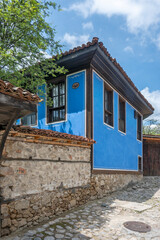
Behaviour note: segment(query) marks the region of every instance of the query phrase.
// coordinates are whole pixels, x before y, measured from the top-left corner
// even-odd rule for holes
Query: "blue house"
[[[53,83],[53,88],[50,94],[53,100],[53,107],[48,107],[45,101],[41,102],[37,110],[37,114],[30,115],[22,119],[22,124],[27,125],[41,129],[49,129],[55,131],[68,133],[86,137],[93,138],[96,142],[92,148],[92,167],[93,173],[129,173],[138,173],[142,171],[142,120],[152,114],[154,109],[141,94],[116,60],[111,57],[107,50],[103,45],[103,43],[98,41],[98,38],[93,38],[92,42],[86,44],[64,53],[60,60],[57,63],[62,66],[65,66],[69,71],[69,74],[48,80],[48,83]]]

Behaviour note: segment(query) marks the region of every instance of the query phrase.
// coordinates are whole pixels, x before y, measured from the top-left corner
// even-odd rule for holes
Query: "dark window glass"
[[[30,114],[26,116],[21,119],[21,124],[24,125],[28,126],[32,125],[36,125],[37,123],[37,114],[35,113],[31,113],[33,114]]]
[[[66,106],[66,96],[65,83],[64,81],[62,82],[58,82],[60,83],[53,84],[53,87],[51,91],[50,95],[53,100],[53,104],[50,108],[48,105],[48,123],[53,122],[64,120],[65,120]]]
[[[143,170],[142,163],[142,157],[138,157],[138,170],[141,171]]]
[[[137,139],[141,141],[142,139],[142,119],[139,113],[137,116]]]
[[[109,88],[109,87],[105,85],[104,90],[104,122],[109,125],[112,126],[113,126],[113,90]]]
[[[125,107],[125,101],[121,98],[119,96],[119,130],[123,132],[126,132],[126,116],[125,109],[126,105]]]

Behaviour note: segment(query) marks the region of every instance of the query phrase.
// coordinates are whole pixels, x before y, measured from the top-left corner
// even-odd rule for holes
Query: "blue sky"
[[[116,58],[117,60],[137,87],[155,108],[154,118],[160,120],[160,0],[103,0],[67,0],[60,0],[58,2],[63,10],[62,12],[53,11],[48,21],[56,27],[56,40],[60,40],[64,46],[63,49],[64,51],[92,40],[93,37],[98,37],[103,43],[108,50],[112,57]]]

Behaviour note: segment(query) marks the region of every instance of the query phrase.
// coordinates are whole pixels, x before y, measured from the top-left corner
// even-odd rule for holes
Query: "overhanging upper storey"
[[[103,45],[103,43],[98,41],[98,38],[93,38],[92,42],[89,42],[62,54],[62,57],[56,63],[63,66],[71,72],[78,71],[90,67],[96,71],[97,71],[100,76],[107,82],[119,93],[144,116],[143,117],[144,119],[153,113],[154,109],[150,103],[146,99],[136,87],[123,69],[116,60],[111,57],[107,50]]]

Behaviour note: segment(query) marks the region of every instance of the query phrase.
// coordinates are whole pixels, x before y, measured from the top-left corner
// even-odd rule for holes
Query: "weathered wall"
[[[3,187],[3,197],[6,199],[10,198],[14,198],[22,195],[39,193],[48,190],[53,190],[59,187],[63,186],[66,188],[70,188],[87,184],[88,180],[90,177],[90,148],[63,146],[52,145],[31,143],[27,143],[19,139],[14,138],[13,141],[9,141],[6,145],[5,152],[6,158],[5,165],[12,167],[13,174],[1,179],[1,187]],[[22,169],[25,169],[23,174]]]
[[[85,203],[89,200],[99,198],[108,193],[114,191],[123,187],[132,181],[136,181],[142,178],[141,176],[120,174],[102,175],[91,175],[91,169],[90,156],[91,148],[51,145],[36,143],[27,143],[21,138],[17,138],[10,137],[6,145],[4,153],[5,159],[6,159],[0,169],[1,203],[1,231],[2,235],[6,235],[20,228],[36,225],[40,222],[46,220],[67,210]]]

